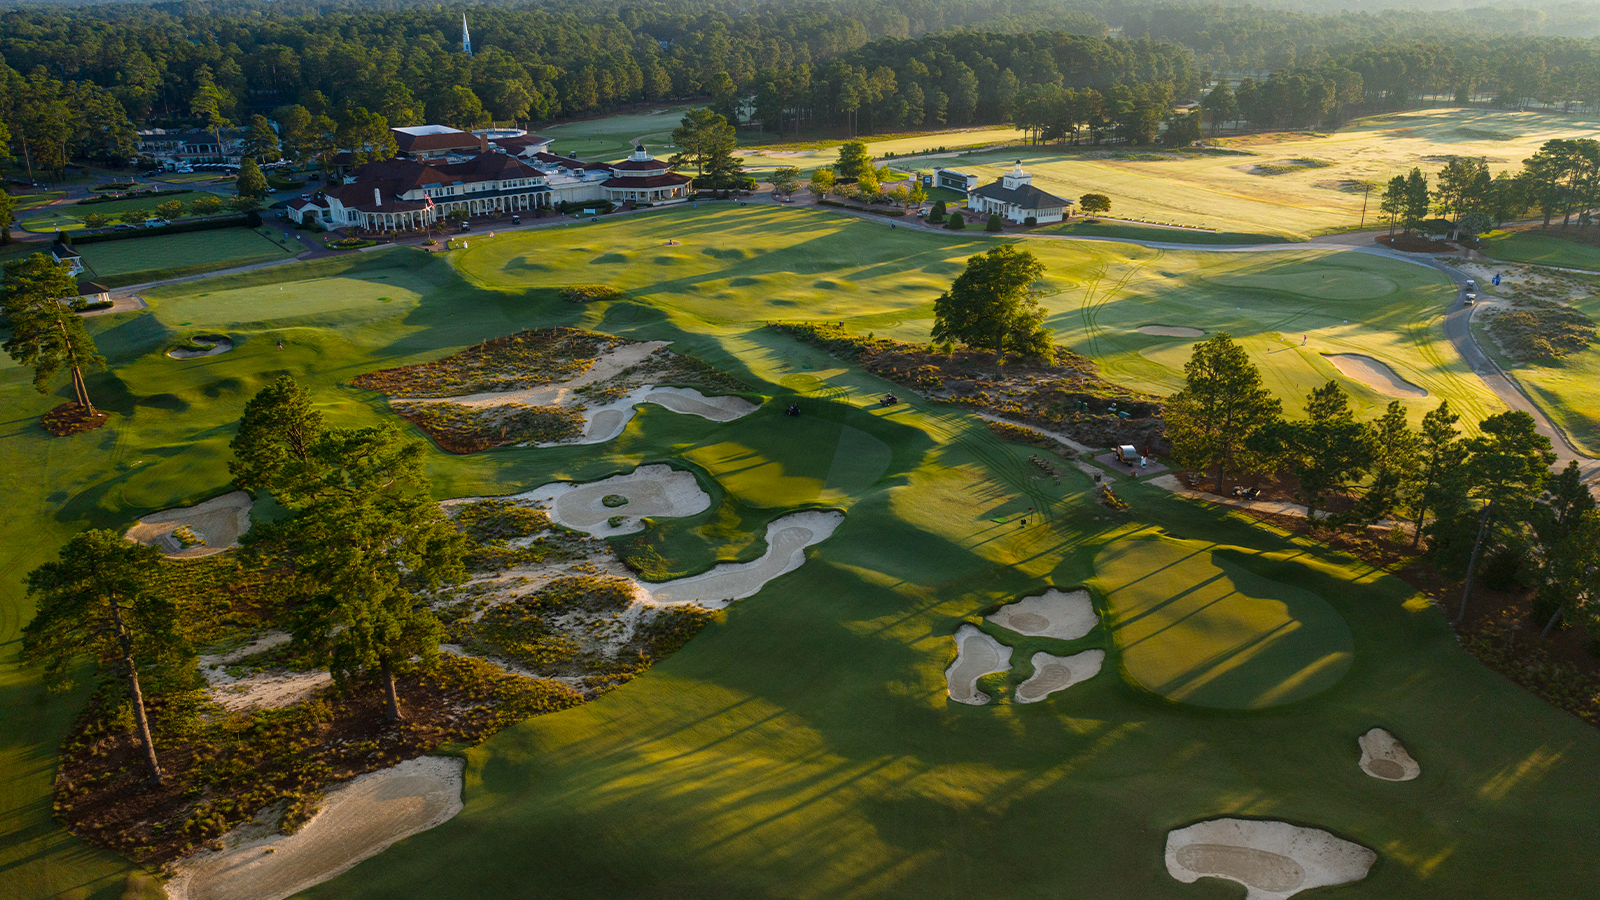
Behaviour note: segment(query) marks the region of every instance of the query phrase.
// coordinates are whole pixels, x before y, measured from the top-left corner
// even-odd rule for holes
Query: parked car
[[[119,223],[113,226],[112,230],[117,231],[135,230],[136,226],[126,223]]]

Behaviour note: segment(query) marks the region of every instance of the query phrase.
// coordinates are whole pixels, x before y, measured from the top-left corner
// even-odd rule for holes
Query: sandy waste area
[[[952,700],[971,705],[985,705],[992,698],[976,688],[976,683],[981,677],[1010,669],[1011,649],[968,622],[959,627],[953,636],[957,651],[957,657],[945,671],[948,694]]]
[[[1428,391],[1404,379],[1386,364],[1369,356],[1357,354],[1325,354],[1325,358],[1344,376],[1360,383],[1384,395],[1402,399],[1416,399],[1428,396]]]
[[[1273,821],[1223,818],[1202,822],[1169,833],[1164,857],[1169,874],[1181,882],[1192,883],[1203,877],[1218,877],[1238,882],[1246,887],[1246,900],[1283,900],[1307,889],[1356,881],[1365,877],[1377,856],[1371,849],[1341,839],[1324,831]]]
[[[190,343],[207,348],[202,350],[196,350],[183,347],[175,348],[168,351],[167,355],[172,358],[179,359],[190,359],[208,357],[218,355],[234,349],[234,341],[230,338],[222,336],[206,336],[193,338]]]
[[[1388,781],[1410,781],[1420,776],[1420,766],[1393,734],[1382,728],[1374,728],[1357,738],[1361,752],[1359,767],[1371,777]]]
[[[711,497],[700,487],[692,472],[673,469],[665,464],[641,466],[631,473],[585,483],[552,483],[506,499],[532,501],[548,511],[552,522],[599,538],[642,531],[644,517],[681,517],[697,514],[709,508]],[[607,497],[624,497],[627,502],[617,506],[606,506]],[[621,519],[620,525],[610,525],[613,517]]]
[[[422,757],[353,779],[329,791],[321,810],[294,835],[276,834],[276,823],[257,820],[224,836],[225,849],[198,854],[174,864],[174,878],[165,886],[169,900],[281,900],[340,874],[384,850],[397,841],[442,824],[462,811],[463,759]]]
[[[1015,603],[1006,605],[987,617],[988,621],[1024,635],[1048,637],[1064,640],[1075,640],[1088,634],[1100,622],[1086,590],[1065,592],[1052,588],[1041,595],[1027,598]]]
[[[299,671],[270,670],[239,677],[229,674],[226,668],[289,641],[291,637],[287,632],[275,631],[264,634],[245,646],[223,654],[202,654],[198,660],[200,671],[207,683],[207,698],[230,711],[289,707],[308,698],[333,681],[326,670]]]
[[[250,529],[250,510],[254,502],[245,491],[235,491],[189,507],[165,510],[144,517],[124,534],[129,540],[156,547],[170,558],[195,558],[219,553],[237,545],[239,537]],[[185,527],[203,543],[187,547],[173,532]]]
[[[646,382],[652,357],[669,345],[667,341],[625,343],[597,356],[587,370],[570,380],[518,390],[477,393],[450,397],[404,398],[405,403],[446,403],[469,408],[485,409],[506,406],[561,407],[581,410],[585,421],[582,434],[560,441],[538,443],[539,447],[607,442],[620,435],[641,404],[651,403],[681,414],[696,415],[717,422],[732,421],[757,410],[757,405],[739,396],[707,396],[692,388],[662,387]],[[620,396],[604,402],[592,402],[584,388],[597,389],[603,387],[626,391]]]
[[[1139,333],[1154,336],[1189,338],[1203,337],[1204,333],[1201,329],[1191,327],[1158,325],[1145,325],[1134,329]]]
[[[761,557],[751,562],[721,564],[703,574],[661,583],[641,582],[654,605],[692,603],[711,609],[725,608],[732,601],[755,595],[768,582],[801,566],[806,561],[805,548],[828,538],[843,520],[843,513],[829,511],[803,511],[784,516],[769,523],[766,533],[768,549]]]
[[[1105,657],[1105,651],[1099,648],[1064,657],[1042,652],[1035,653],[1031,660],[1035,674],[1017,686],[1015,698],[1018,703],[1031,703],[1044,700],[1051,694],[1065,689],[1095,676],[1101,671]]]

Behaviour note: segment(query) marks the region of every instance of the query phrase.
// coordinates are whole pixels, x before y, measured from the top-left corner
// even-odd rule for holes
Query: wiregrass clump
[[[1491,311],[1487,326],[1489,332],[1506,354],[1520,361],[1549,361],[1562,359],[1584,350],[1597,340],[1596,322],[1580,311],[1549,300],[1527,300],[1510,309]]]

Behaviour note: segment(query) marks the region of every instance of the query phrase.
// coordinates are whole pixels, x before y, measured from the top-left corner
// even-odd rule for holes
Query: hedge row
[[[72,245],[80,245],[111,241],[125,240],[164,234],[175,234],[238,227],[257,227],[262,223],[259,214],[247,214],[214,218],[183,221],[164,226],[148,227],[84,235],[76,235],[71,238]]]
[[[892,217],[902,217],[906,215],[906,211],[902,209],[882,210],[863,207],[825,199],[818,199],[817,204],[857,211],[867,212],[876,215]]]
[[[75,205],[87,205],[111,202],[119,200],[137,199],[141,200],[151,198],[181,194],[195,193],[190,189],[171,189],[137,193],[133,196],[102,196],[90,197],[77,201]]]

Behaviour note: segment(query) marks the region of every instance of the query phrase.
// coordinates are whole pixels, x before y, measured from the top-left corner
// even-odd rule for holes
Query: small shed
[[[67,265],[72,275],[79,275],[85,270],[80,253],[71,246],[63,242],[59,241],[52,245],[49,251],[52,258],[59,264]]]
[[[108,304],[112,302],[109,288],[97,282],[87,280],[79,282],[79,303],[85,306],[104,303]]]

